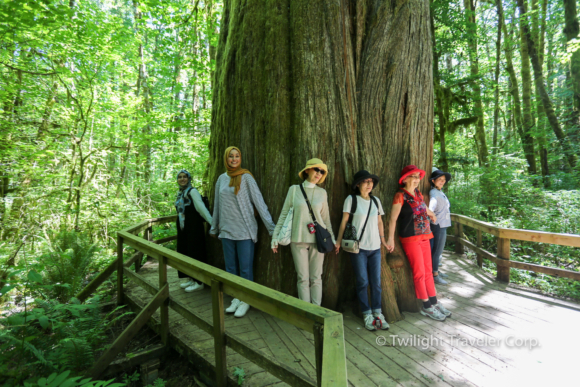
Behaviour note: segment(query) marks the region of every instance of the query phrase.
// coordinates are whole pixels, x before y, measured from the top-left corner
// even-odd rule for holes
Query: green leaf
[[[48,317],[44,315],[39,318],[39,323],[43,329],[47,329],[49,325],[49,321]]]
[[[39,283],[41,284],[43,280],[41,275],[36,272],[35,270],[31,270],[28,274],[27,278],[31,281],[34,282]]]

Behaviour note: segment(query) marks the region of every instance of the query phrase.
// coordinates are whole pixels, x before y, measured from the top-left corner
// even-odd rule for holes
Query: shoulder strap
[[[367,225],[370,214],[372,207],[372,203],[375,203],[376,206],[376,203],[374,197],[371,195],[372,202],[370,203],[369,204],[369,210],[367,214],[367,217],[364,224],[363,228],[360,235],[358,239],[359,241],[361,240]],[[378,210],[378,205],[377,208]]]
[[[352,223],[353,216],[356,211],[357,207],[357,199],[356,194],[351,194],[351,209],[349,214],[349,218],[347,223]]]
[[[308,199],[305,191],[302,185],[303,184],[300,184],[300,188],[304,197],[305,200],[308,206],[312,219],[314,223],[317,223],[316,219],[314,215],[313,211]]]

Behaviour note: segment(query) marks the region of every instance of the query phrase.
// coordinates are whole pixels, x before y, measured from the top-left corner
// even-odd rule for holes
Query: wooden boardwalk
[[[495,281],[464,257],[445,252],[442,270],[450,275],[448,286],[437,285],[438,297],[454,315],[443,322],[434,321],[415,313],[404,313],[404,320],[391,325],[388,331],[370,332],[363,328],[362,321],[351,313],[344,314],[348,380],[351,386],[466,386],[543,385],[580,385],[576,361],[580,344],[580,304],[556,299]],[[227,331],[251,343],[269,355],[316,380],[313,335],[251,307],[246,317],[239,319],[226,314],[225,326]],[[170,344],[202,369],[213,368],[215,360],[213,337],[187,322],[182,316],[170,310]],[[193,293],[180,292],[176,269],[169,269],[168,278],[171,293],[181,302],[208,321],[212,322],[211,293],[209,288]],[[227,366],[232,385],[234,367],[242,367],[246,374],[244,386],[286,385],[229,348],[227,352]],[[131,305],[143,307],[153,296],[132,282],[126,285],[125,293]],[[153,261],[145,264],[138,273],[155,286],[158,282],[157,263]],[[224,297],[224,305],[228,306],[232,298]],[[153,317],[158,321],[159,311]],[[151,327],[156,327],[155,321],[151,321]]]

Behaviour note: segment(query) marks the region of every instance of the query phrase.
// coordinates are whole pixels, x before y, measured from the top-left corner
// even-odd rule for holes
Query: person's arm
[[[194,189],[190,190],[190,196],[193,201],[196,211],[205,219],[207,223],[212,224],[212,217],[206,207],[204,203],[201,195],[197,189]]]
[[[438,202],[437,198],[432,196],[430,199],[430,202],[428,208],[433,212],[435,212],[437,210],[437,206]]]
[[[278,252],[278,240],[280,231],[284,223],[293,204],[293,196],[295,188],[291,187],[288,191],[288,193],[283,206],[282,211],[279,218],[275,228],[272,236],[271,247],[273,252],[276,253]]]
[[[214,197],[214,205],[212,221],[212,226],[209,232],[210,235],[216,237],[219,233],[219,208],[220,186],[220,179],[219,177],[216,183]]]
[[[388,245],[387,247],[386,239],[384,233],[384,227],[381,215],[378,215],[378,226],[381,243],[388,251]]]
[[[428,215],[431,219],[432,223],[436,223],[437,219],[435,213],[428,208],[426,208],[426,211]]]
[[[272,236],[276,225],[273,221],[262,195],[256,182],[252,176],[248,174],[244,174],[242,178],[247,182],[248,189],[249,195],[251,201],[255,206],[268,231],[270,236]]]
[[[394,238],[396,223],[401,211],[402,205],[401,203],[397,203],[392,205],[389,223],[389,227],[388,236],[386,244],[386,248],[389,252],[393,251],[395,246],[394,242]]]
[[[328,199],[326,191],[324,190],[325,197],[321,213],[321,217],[324,223],[327,227],[327,230],[330,234],[333,242],[336,246],[336,240],[333,232],[332,227],[330,220],[329,212]]]
[[[340,249],[341,244],[346,225],[348,221],[350,213],[348,212],[343,212],[343,215],[339,230],[337,239],[335,245],[335,250],[336,254],[338,254]]]

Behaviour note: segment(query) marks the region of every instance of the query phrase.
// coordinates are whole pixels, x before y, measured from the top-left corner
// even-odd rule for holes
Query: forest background
[[[23,321],[2,319],[3,327],[34,323],[25,329],[44,329],[56,321],[67,321],[58,305],[75,305],[74,294],[116,256],[115,232],[142,219],[175,213],[176,173],[183,167],[193,174],[193,185],[206,193],[212,104],[212,80],[223,4],[218,1],[184,0],[146,0],[30,1],[12,0],[0,4],[0,291],[5,309],[20,310],[35,299],[47,303]],[[454,175],[446,190],[454,212],[506,227],[579,234],[580,200],[579,186],[580,46],[576,1],[570,0],[457,1],[431,0],[435,127],[433,165]],[[521,242],[512,244],[512,259],[578,270],[580,259],[578,249]],[[511,269],[511,281],[564,297],[580,299],[580,286],[575,281]],[[64,344],[61,358],[52,359],[27,347],[28,356],[43,364],[43,370],[82,369],[83,365],[68,355]],[[23,334],[17,328],[0,330],[0,338],[7,343]],[[493,252],[496,242],[490,235],[483,244]],[[110,286],[100,290],[100,299],[112,296]],[[168,228],[154,231],[161,237],[176,232]],[[532,51],[526,43],[526,33],[535,43]],[[0,371],[9,374],[8,363],[3,362]],[[66,340],[72,336],[64,334],[52,340]],[[485,271],[494,272],[494,265],[485,265]]]

